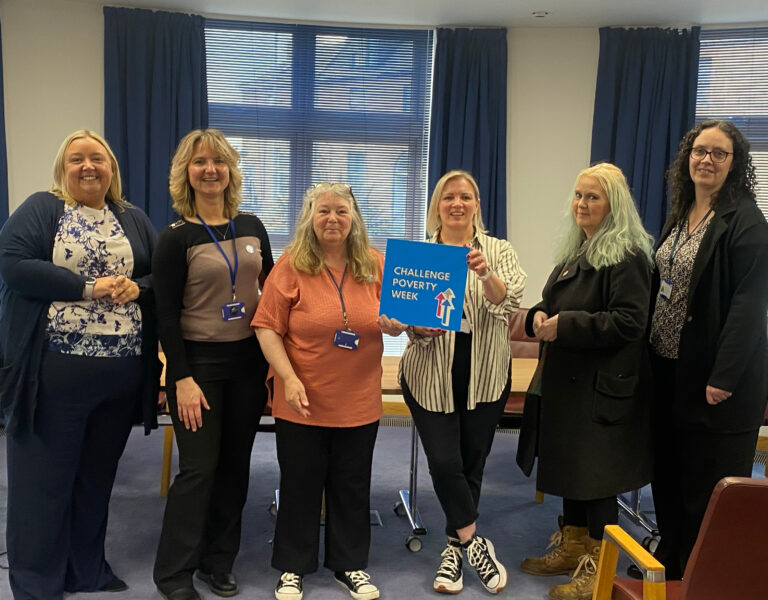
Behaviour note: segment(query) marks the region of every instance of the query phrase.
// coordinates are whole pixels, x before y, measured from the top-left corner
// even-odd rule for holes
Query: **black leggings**
[[[587,527],[590,537],[597,540],[602,539],[605,525],[618,523],[618,505],[615,495],[606,498],[587,500],[576,500],[563,498],[564,525]]]

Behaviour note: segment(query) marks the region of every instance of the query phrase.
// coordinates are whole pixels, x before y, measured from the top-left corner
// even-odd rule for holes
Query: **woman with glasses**
[[[307,189],[294,236],[269,277],[252,323],[270,365],[268,380],[272,395],[280,478],[280,497],[273,545],[272,566],[281,572],[275,591],[277,600],[302,600],[304,576],[317,570],[321,509],[325,495],[325,567],[334,572],[336,580],[357,600],[372,600],[380,596],[366,571],[370,542],[369,505],[372,457],[381,413],[382,331],[377,322],[384,257],[372,248],[356,201],[348,184],[323,182]],[[405,328],[387,323],[387,333],[398,334]]]
[[[711,493],[718,480],[726,476],[750,476],[759,427],[762,423],[768,392],[768,346],[766,342],[766,312],[768,308],[768,226],[756,203],[754,170],[747,141],[736,127],[728,121],[706,120],[684,135],[668,175],[672,208],[655,251],[657,271],[650,337],[655,385],[656,462],[652,489],[661,539],[655,555],[665,565],[668,580],[681,578],[698,532]]]
[[[478,507],[485,463],[490,452],[496,428],[509,395],[510,375],[509,317],[519,306],[526,278],[511,243],[487,235],[482,219],[478,186],[472,175],[465,171],[453,170],[443,175],[435,185],[427,215],[427,229],[432,243],[466,247],[468,273],[460,332],[418,327],[408,327],[409,341],[400,364],[400,383],[425,451],[435,492],[445,515],[447,542],[433,582],[435,592],[455,594],[463,589],[462,563],[464,554],[486,590],[494,594],[501,592],[507,584],[507,571],[496,555],[493,543],[486,537],[477,534]]]
[[[641,487],[651,481],[650,372],[646,339],[652,263],[651,238],[644,229],[622,170],[610,163],[599,163],[578,173],[569,201],[564,230],[556,255],[556,266],[543,289],[542,301],[528,311],[525,330],[541,340],[539,367],[532,390],[541,402],[526,401],[517,460],[528,474],[533,465],[521,457],[538,455],[537,490],[563,498],[563,527],[551,537],[550,550],[541,556],[525,558],[520,569],[536,576],[571,574],[571,581],[553,586],[548,593],[552,600],[591,600],[605,524],[618,523],[617,494]]]
[[[153,574],[159,593],[168,600],[198,600],[200,596],[193,586],[193,573],[215,594],[226,597],[238,594],[238,582],[232,571],[239,550],[243,508],[247,498],[253,442],[266,401],[265,379],[268,365],[249,325],[259,299],[260,289],[274,264],[269,239],[263,224],[256,215],[240,212],[242,176],[238,166],[239,154],[217,129],[193,130],[180,141],[173,158],[168,182],[174,210],[182,217],[160,233],[152,267],[157,275],[156,296],[160,338],[166,358],[166,389],[179,455],[179,471],[169,491]]]

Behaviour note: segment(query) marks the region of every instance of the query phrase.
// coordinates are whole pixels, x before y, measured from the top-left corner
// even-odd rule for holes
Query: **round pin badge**
[[[246,251],[249,253],[254,253],[255,249],[253,245],[248,244],[248,245],[245,246]]]

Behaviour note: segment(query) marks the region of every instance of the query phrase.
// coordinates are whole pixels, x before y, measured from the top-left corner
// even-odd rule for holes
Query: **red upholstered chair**
[[[686,568],[682,581],[664,582],[664,567],[617,525],[606,525],[593,600],[731,600],[756,600],[768,597],[768,579],[765,572],[768,564],[768,479],[726,477],[717,484],[710,499],[699,534]],[[643,581],[614,578],[619,547],[630,555],[646,576]]]
[[[538,358],[539,342],[537,338],[528,336],[525,331],[525,322],[529,309],[525,308],[520,308],[519,310],[511,314],[509,318],[510,342],[510,347],[512,358]]]

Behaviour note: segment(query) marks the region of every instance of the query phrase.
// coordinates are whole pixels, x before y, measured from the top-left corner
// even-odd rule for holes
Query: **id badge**
[[[333,343],[334,346],[350,350],[357,350],[359,342],[360,335],[349,329],[340,329],[335,331]]]
[[[471,329],[469,324],[468,319],[464,318],[461,319],[460,328],[460,333],[464,333],[467,334],[471,333]]]
[[[237,301],[224,304],[221,308],[223,321],[230,321],[245,318],[245,306],[244,302],[239,302]]]
[[[665,278],[661,280],[659,291],[659,297],[664,300],[669,301],[672,293],[672,288],[673,284],[672,284],[671,280]]]

